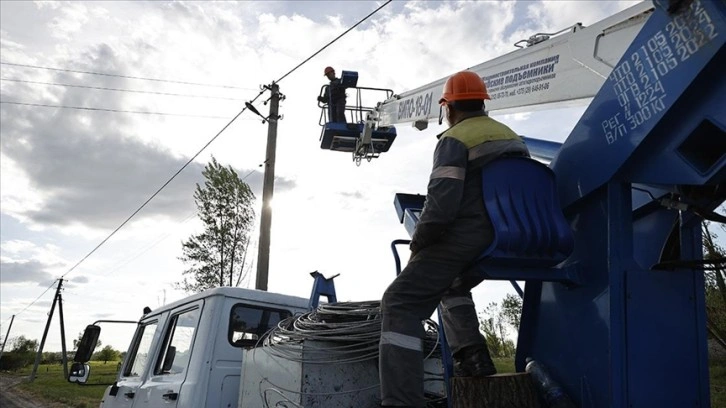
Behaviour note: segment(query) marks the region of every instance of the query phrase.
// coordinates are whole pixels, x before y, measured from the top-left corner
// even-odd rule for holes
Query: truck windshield
[[[290,311],[282,309],[277,309],[260,306],[255,306],[243,304],[236,304],[231,310],[228,334],[228,339],[231,344],[236,347],[254,347],[261,336],[274,327],[282,320],[293,315]]]
[[[149,353],[158,323],[159,322],[156,321],[140,326],[136,335],[135,338],[134,346],[131,351],[131,358],[124,371],[124,376],[139,376],[143,374],[149,362]]]

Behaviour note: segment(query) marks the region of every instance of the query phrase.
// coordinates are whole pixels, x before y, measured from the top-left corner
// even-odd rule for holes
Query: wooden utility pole
[[[273,197],[274,185],[277,126],[279,117],[278,112],[280,99],[279,86],[274,82],[269,87],[271,92],[270,105],[270,112],[267,119],[268,123],[268,132],[263,189],[261,217],[260,231],[258,251],[258,260],[256,280],[256,289],[267,291],[268,282],[269,254],[271,236],[271,226],[272,210],[270,203]]]
[[[54,313],[55,307],[59,297],[60,291],[62,287],[63,280],[64,279],[60,278],[58,284],[51,307],[48,317],[47,321],[41,341],[36,357],[33,369],[30,376],[29,381],[33,382],[36,376],[38,366],[39,366],[42,357],[42,353],[49,329],[50,324]]]
[[[10,330],[12,326],[14,319],[15,315],[11,315],[11,320],[7,330],[6,335],[3,341],[2,346],[0,349],[0,361],[2,357],[2,355],[4,352],[5,346],[7,342],[9,336]]]
[[[60,326],[61,341],[62,351],[62,361],[64,376],[64,378],[68,378],[67,356],[66,339],[65,334],[64,319],[62,303],[63,304],[62,295],[59,291],[57,295],[57,300],[59,312]]]

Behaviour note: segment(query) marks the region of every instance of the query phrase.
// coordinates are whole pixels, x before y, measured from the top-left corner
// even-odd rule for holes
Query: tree
[[[507,337],[506,321],[503,310],[497,302],[492,302],[479,314],[480,326],[480,330],[482,331],[487,342],[488,348],[491,354],[496,357],[510,357],[514,355],[515,349],[515,345],[513,341]]]
[[[506,295],[502,302],[501,311],[503,320],[510,325],[518,333],[520,324],[523,304],[522,297],[510,293]]]
[[[231,166],[224,167],[212,156],[212,161],[206,165],[202,173],[206,180],[203,187],[197,184],[194,197],[199,217],[204,225],[204,232],[192,236],[182,244],[183,255],[179,258],[191,267],[184,271],[185,278],[176,284],[177,288],[190,292],[196,292],[223,285],[228,282],[231,287],[233,281],[239,282],[246,272],[244,267],[250,234],[255,215],[252,205],[255,197],[248,185],[240,179]]]
[[[119,360],[120,352],[114,349],[110,345],[104,346],[104,348],[93,355],[93,359],[99,361],[104,361],[104,365],[108,361]]]
[[[31,354],[36,352],[38,347],[38,341],[34,340],[28,339],[21,335],[14,339],[12,352],[21,353],[31,353]]]
[[[706,286],[706,295],[707,329],[712,338],[726,350],[726,272],[723,268],[715,267],[710,270],[705,270]],[[704,259],[712,261],[722,260],[726,255],[726,251],[714,241],[719,237],[709,229],[710,222],[704,222],[702,225]]]
[[[35,353],[38,347],[38,341],[25,338],[24,336],[19,336],[12,341],[13,347],[11,351],[3,354],[0,366],[3,370],[12,370],[14,371],[27,366],[35,361]]]
[[[80,344],[83,337],[84,331],[79,332],[79,333],[77,338],[73,340],[73,349],[76,350]],[[100,347],[102,344],[101,340],[99,338],[96,343],[96,348]]]

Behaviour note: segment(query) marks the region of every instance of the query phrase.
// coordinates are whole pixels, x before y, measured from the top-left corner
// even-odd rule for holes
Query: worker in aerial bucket
[[[324,95],[318,96],[317,100],[322,103],[328,103],[329,122],[335,122],[346,123],[345,111],[346,101],[346,97],[345,88],[342,83],[341,79],[335,77],[335,70],[329,66],[324,69],[324,75],[330,80],[330,84],[325,88]]]
[[[410,244],[411,256],[408,264],[386,290],[381,300],[382,328],[380,343],[380,387],[383,407],[424,407],[423,364],[422,341],[424,334],[422,320],[429,318],[440,303],[442,307],[442,321],[453,356],[455,376],[486,376],[497,374],[481,331],[470,290],[484,280],[479,276],[468,276],[464,273],[493,240],[492,224],[483,204],[481,172],[482,166],[501,156],[529,156],[528,150],[520,137],[508,127],[486,116],[484,100],[490,98],[483,80],[473,71],[461,71],[446,80],[440,102],[440,119],[445,116],[450,128],[438,136],[425,204]]]

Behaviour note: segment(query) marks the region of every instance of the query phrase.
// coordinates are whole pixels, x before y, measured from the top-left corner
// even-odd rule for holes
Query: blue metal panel
[[[404,221],[404,214],[407,209],[419,210],[423,209],[424,204],[425,200],[425,195],[413,194],[397,193],[394,199],[394,203],[398,217],[400,223]]]
[[[357,86],[358,76],[358,72],[354,71],[349,71],[343,70],[341,73],[341,83],[344,87],[349,88],[353,88]]]
[[[724,66],[723,47],[726,37],[725,6],[722,1],[708,1],[696,0],[680,15],[670,16],[660,8],[655,11],[625,54],[564,144],[560,153],[551,165],[559,177],[563,205],[568,205],[590,193],[613,177],[646,139],[656,139],[658,158],[674,139],[670,128],[662,128],[660,133],[652,131],[665,117],[684,119],[682,108],[686,102],[690,102],[692,111],[715,111],[714,116],[723,118],[723,112],[717,112],[723,104],[716,103],[718,90],[723,86],[723,76],[718,77]],[[651,149],[647,149],[640,157],[657,154]],[[591,164],[589,170],[584,172],[581,163]],[[708,94],[705,100],[700,99],[701,93]],[[692,171],[685,171],[683,175],[692,175]]]
[[[581,408],[630,407],[709,407],[709,392],[705,320],[704,280],[702,271],[682,265],[670,271],[652,268],[667,256],[686,261],[702,257],[699,220],[692,211],[663,205],[660,198],[672,195],[710,209],[723,199],[702,189],[700,197],[688,197],[689,188],[726,184],[726,49],[726,2],[698,0],[684,3],[686,9],[674,15],[657,8],[591,104],[550,165],[557,177],[559,194],[577,245],[567,262],[578,265],[578,286],[530,279],[526,283],[516,362],[517,370],[523,370],[526,356],[542,362]],[[404,211],[403,220],[414,219],[413,210]],[[530,142],[533,151],[547,150]]]
[[[570,260],[581,264],[581,286],[573,289],[557,283],[526,284],[517,366],[522,370],[524,357],[530,356],[543,362],[581,407],[709,407],[703,276],[702,271],[681,268],[671,271],[653,270],[675,225],[680,233],[680,259],[698,259],[701,255],[699,230],[693,216],[652,202],[647,194],[630,190],[633,183],[659,197],[665,192],[680,193],[679,184],[701,185],[726,183],[725,84],[724,78],[726,29],[724,2],[693,1],[682,14],[672,16],[657,8],[553,161],[563,203],[578,244]]]
[[[363,131],[364,123],[359,123],[355,124],[351,123],[330,122],[323,124],[323,129],[321,137],[321,149],[348,152],[353,152],[356,147],[356,143]],[[373,129],[371,137],[373,147],[376,152],[387,152],[394,141],[397,135],[395,127]]]
[[[309,301],[308,308],[312,310],[317,308],[319,304],[320,296],[326,296],[328,303],[333,303],[337,302],[337,298],[335,289],[334,280],[339,274],[334,275],[330,278],[327,278],[316,270],[310,274],[314,278],[314,282],[311,295]]]
[[[562,145],[562,143],[532,138],[521,136],[527,147],[532,157],[543,160],[548,162],[554,159]]]

